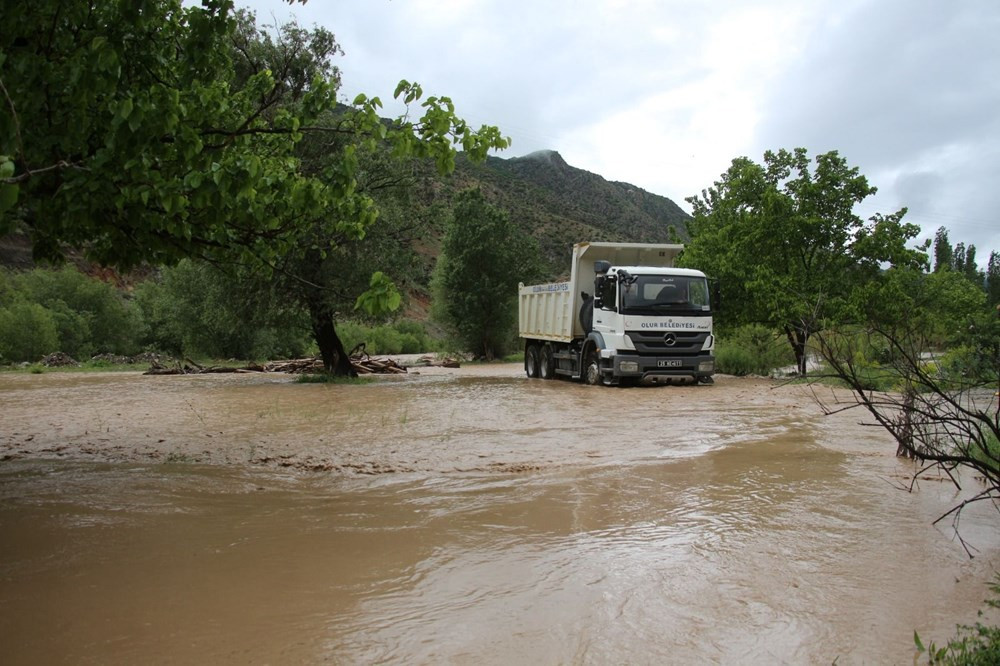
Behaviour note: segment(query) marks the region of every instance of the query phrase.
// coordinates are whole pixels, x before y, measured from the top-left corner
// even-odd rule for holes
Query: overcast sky
[[[361,92],[388,100],[400,78],[420,82],[427,94],[451,96],[459,115],[476,124],[496,124],[514,143],[501,157],[521,156],[540,149],[558,150],[568,164],[669,197],[690,212],[684,199],[711,185],[738,155],[760,162],[766,149],[805,147],[812,156],[835,148],[880,190],[857,209],[863,217],[909,207],[907,220],[921,225],[926,238],[945,225],[952,243],[975,243],[980,266],[1000,244],[1000,5],[997,0],[770,0],[762,2],[665,0],[315,0],[290,6],[280,0],[235,0],[256,10],[261,24],[294,16],[304,28],[319,24],[333,32],[346,54],[339,59],[345,100]]]

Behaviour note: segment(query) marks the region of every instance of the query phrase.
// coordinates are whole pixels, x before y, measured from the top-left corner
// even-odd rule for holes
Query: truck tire
[[[555,376],[555,362],[553,350],[551,344],[545,344],[541,350],[539,370],[539,376],[543,379],[553,379]]]
[[[599,352],[595,349],[590,349],[587,353],[585,357],[582,375],[583,381],[589,385],[599,385],[603,383],[601,377]]]
[[[531,344],[526,347],[524,363],[526,376],[529,378],[537,378],[539,374],[539,350],[537,345]]]

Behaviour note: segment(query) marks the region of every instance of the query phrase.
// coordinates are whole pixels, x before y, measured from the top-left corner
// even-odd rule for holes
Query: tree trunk
[[[317,343],[323,362],[325,370],[330,373],[343,376],[357,376],[351,364],[350,359],[336,331],[332,312],[320,298],[308,298],[308,305],[314,338]]]
[[[798,374],[804,377],[807,373],[807,362],[806,347],[809,337],[810,332],[802,327],[794,327],[786,325],[784,328],[787,338],[794,352]]]

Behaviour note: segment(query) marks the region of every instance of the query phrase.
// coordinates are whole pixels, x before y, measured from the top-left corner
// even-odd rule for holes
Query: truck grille
[[[704,332],[669,332],[637,331],[626,333],[637,351],[641,354],[680,356],[694,356],[699,354],[710,333]],[[672,335],[672,345],[671,340],[667,337]]]

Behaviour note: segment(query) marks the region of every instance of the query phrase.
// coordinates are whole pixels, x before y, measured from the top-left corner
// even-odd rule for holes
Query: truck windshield
[[[694,311],[700,314],[710,310],[709,292],[707,280],[701,277],[658,275],[637,275],[633,282],[621,284],[623,312],[634,314],[660,314],[665,312]]]

